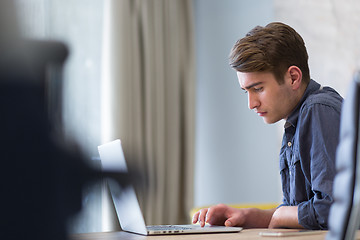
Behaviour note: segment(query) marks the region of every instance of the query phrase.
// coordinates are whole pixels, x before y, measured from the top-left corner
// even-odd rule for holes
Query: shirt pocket
[[[289,205],[290,197],[290,187],[289,170],[287,162],[286,153],[285,151],[280,154],[280,173],[281,181],[282,185],[283,197],[284,204]]]
[[[304,176],[301,164],[301,159],[299,151],[297,149],[293,149],[289,169],[290,192],[290,201],[291,205],[296,205],[308,199],[307,198],[306,185],[304,180]]]

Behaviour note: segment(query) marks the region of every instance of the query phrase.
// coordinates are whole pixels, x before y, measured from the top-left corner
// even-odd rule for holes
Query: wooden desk
[[[71,235],[70,239],[73,240],[238,240],[236,239],[243,240],[259,239],[266,240],[276,239],[293,240],[309,239],[314,240],[321,240],[325,239],[326,233],[328,231],[322,231],[321,233],[312,235],[293,236],[283,237],[263,237],[259,235],[259,232],[268,231],[268,229],[246,229],[238,233],[232,233],[210,234],[197,234],[175,235],[146,236],[145,236],[124,232],[95,233],[77,234]]]

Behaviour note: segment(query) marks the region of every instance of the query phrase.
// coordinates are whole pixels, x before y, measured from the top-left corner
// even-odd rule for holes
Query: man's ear
[[[290,66],[287,71],[290,77],[291,81],[291,83],[293,90],[299,89],[301,85],[302,79],[302,72],[300,68],[296,66]]]

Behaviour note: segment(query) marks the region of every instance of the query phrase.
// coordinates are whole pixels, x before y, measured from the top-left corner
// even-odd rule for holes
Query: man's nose
[[[249,109],[251,109],[258,108],[259,106],[259,101],[256,95],[254,94],[248,93],[248,105]]]

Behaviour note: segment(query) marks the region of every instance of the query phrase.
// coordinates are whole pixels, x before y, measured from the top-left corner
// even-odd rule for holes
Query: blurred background
[[[189,211],[195,207],[220,203],[281,203],[281,193],[278,162],[278,155],[281,142],[283,122],[268,126],[247,107],[247,98],[238,85],[235,72],[228,66],[228,55],[233,44],[255,26],[280,21],[290,25],[301,34],[308,48],[311,77],[319,83],[336,88],[342,96],[346,97],[346,90],[354,72],[360,65],[360,2],[354,0],[170,0],[14,0],[21,34],[27,38],[43,40],[56,40],[65,43],[69,49],[69,55],[64,67],[62,90],[62,116],[65,136],[75,139],[91,162],[98,159],[97,146],[120,137],[128,163],[139,169],[147,180],[147,189],[138,189],[138,196],[147,224],[180,223],[189,223]],[[68,224],[71,232],[94,232],[115,230],[119,229],[107,191],[100,186],[84,189],[83,211]]]

